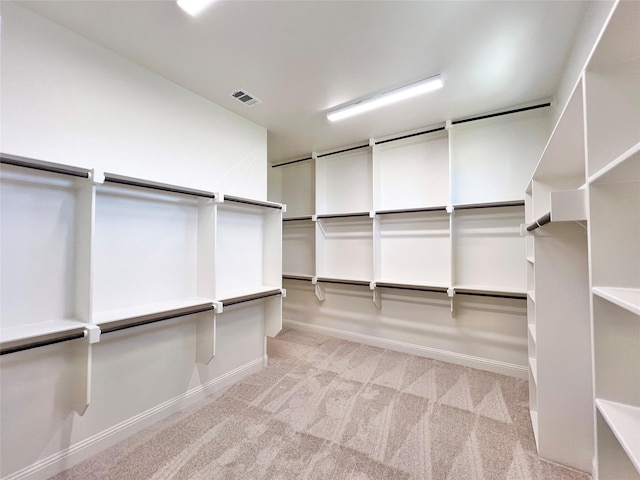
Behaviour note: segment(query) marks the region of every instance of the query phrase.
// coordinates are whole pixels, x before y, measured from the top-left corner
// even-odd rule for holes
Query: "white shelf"
[[[625,152],[619,157],[597,172],[588,179],[588,184],[609,183],[632,182],[640,182],[640,141]]]
[[[537,374],[537,361],[535,358],[529,357],[529,363],[533,378],[536,384],[538,383]]]
[[[634,288],[602,287],[593,287],[592,289],[593,293],[637,315],[640,315],[640,289]]]
[[[56,320],[51,321],[21,325],[0,329],[0,344],[6,344],[22,340],[27,340],[59,333],[83,330],[88,324],[75,320]]]
[[[453,286],[454,290],[464,290],[472,292],[492,294],[516,295],[526,297],[528,292],[527,292],[526,288],[515,288],[507,286],[499,286],[475,284],[459,284]]]
[[[633,406],[596,398],[595,402],[598,410],[606,421],[636,469],[640,474],[640,407]]]
[[[221,297],[215,300],[224,303],[229,300],[238,298],[275,292],[281,290],[280,288],[276,288],[273,286],[262,285],[264,286],[246,289],[242,289],[231,291],[227,291],[223,292]]]
[[[105,325],[126,320],[143,320],[161,316],[178,315],[200,307],[205,308],[212,305],[213,301],[209,299],[197,297],[171,300],[145,305],[139,305],[107,311],[94,313],[92,320],[94,324],[101,325]]]
[[[535,264],[535,262],[534,257],[530,256],[527,256],[526,258],[527,262],[531,264]]]

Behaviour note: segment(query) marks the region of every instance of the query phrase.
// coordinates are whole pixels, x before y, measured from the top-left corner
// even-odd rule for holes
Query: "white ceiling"
[[[290,160],[378,137],[408,131],[438,123],[549,98],[555,93],[588,1],[220,1],[210,6],[200,17],[190,18],[172,1],[51,1],[24,2],[25,6],[110,49],[140,65],[268,129],[268,155],[271,162]],[[445,77],[445,88],[408,102],[335,123],[326,121],[326,110],[357,98],[439,73]],[[246,90],[264,102],[248,108],[228,96],[238,88]]]

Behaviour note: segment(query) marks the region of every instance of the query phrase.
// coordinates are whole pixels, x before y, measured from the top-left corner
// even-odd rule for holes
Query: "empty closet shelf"
[[[375,287],[380,288],[400,289],[407,290],[421,291],[441,293],[447,293],[448,289],[448,286],[440,285],[415,284],[411,284],[398,282],[376,281],[375,283]]]
[[[352,213],[347,213],[325,214],[320,214],[315,217],[319,220],[324,219],[342,218],[359,217],[369,217],[369,212],[354,212]]]
[[[31,159],[28,158],[2,153],[0,155],[0,163],[49,172],[84,178],[89,178],[89,170],[55,163]]]
[[[600,399],[595,399],[597,409],[605,420],[618,440],[637,471],[640,472],[640,407],[628,405],[616,402]]]
[[[101,327],[103,333],[124,329],[193,314],[213,310],[213,300],[197,297],[180,299],[117,309],[95,313],[93,316],[93,322]]]
[[[395,214],[410,213],[433,212],[441,211],[446,212],[447,208],[446,206],[434,206],[432,207],[425,207],[415,208],[401,209],[383,210],[375,211],[376,215],[386,215]]]
[[[224,307],[226,307],[261,299],[282,295],[282,289],[273,287],[266,287],[258,291],[246,292],[238,292],[235,294],[227,296],[220,301]]]
[[[274,202],[264,201],[245,198],[228,195],[224,194],[226,195],[222,195],[222,200],[225,202],[229,202],[267,208],[278,209],[282,210],[283,206],[282,204]]]
[[[190,188],[146,180],[109,173],[104,172],[104,181],[107,182],[131,186],[156,190],[168,192],[214,199],[216,198],[215,193]]]
[[[289,274],[285,274],[282,276],[283,280],[289,280],[308,281],[312,281],[314,277],[315,276],[309,275],[303,275]]]
[[[70,340],[76,338],[82,338],[87,324],[76,320],[63,320],[65,319],[22,325],[4,328],[0,332],[0,352],[3,354],[26,349],[60,342]]]
[[[500,298],[523,299],[527,299],[527,292],[524,290],[513,289],[501,287],[481,286],[456,286],[454,288],[455,294],[492,297]]]
[[[324,283],[339,284],[348,285],[365,286],[369,287],[371,281],[362,280],[346,279],[334,278],[322,277],[318,277],[317,280],[318,283]]]
[[[637,315],[640,315],[640,289],[634,288],[602,287],[593,287],[592,290],[594,294],[611,302]]]
[[[459,204],[453,205],[454,210],[482,209],[487,208],[493,208],[516,207],[520,207],[525,205],[524,200],[512,200],[514,201],[494,202],[483,203],[463,204]]]

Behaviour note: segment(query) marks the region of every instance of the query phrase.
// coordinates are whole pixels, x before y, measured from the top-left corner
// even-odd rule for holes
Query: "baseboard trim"
[[[433,359],[465,366],[523,379],[528,379],[528,366],[524,366],[460,353],[443,350],[375,336],[318,325],[309,324],[293,320],[283,320],[283,326],[301,330],[308,330],[355,342]]]
[[[266,363],[266,355],[243,365],[156,406],[60,451],[14,473],[0,480],[35,480],[46,479],[71,467],[91,456],[161,420],[199,400],[205,396],[221,390],[247,376],[262,370]]]

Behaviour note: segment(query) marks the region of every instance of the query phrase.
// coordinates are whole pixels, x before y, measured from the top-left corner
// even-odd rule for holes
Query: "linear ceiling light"
[[[205,8],[216,0],[177,0],[177,4],[187,13],[192,16],[195,16],[202,12]]]
[[[443,81],[440,74],[420,81],[368,98],[353,104],[338,108],[327,113],[328,120],[333,121],[341,120],[359,114],[393,103],[425,93],[436,90],[443,87]]]

